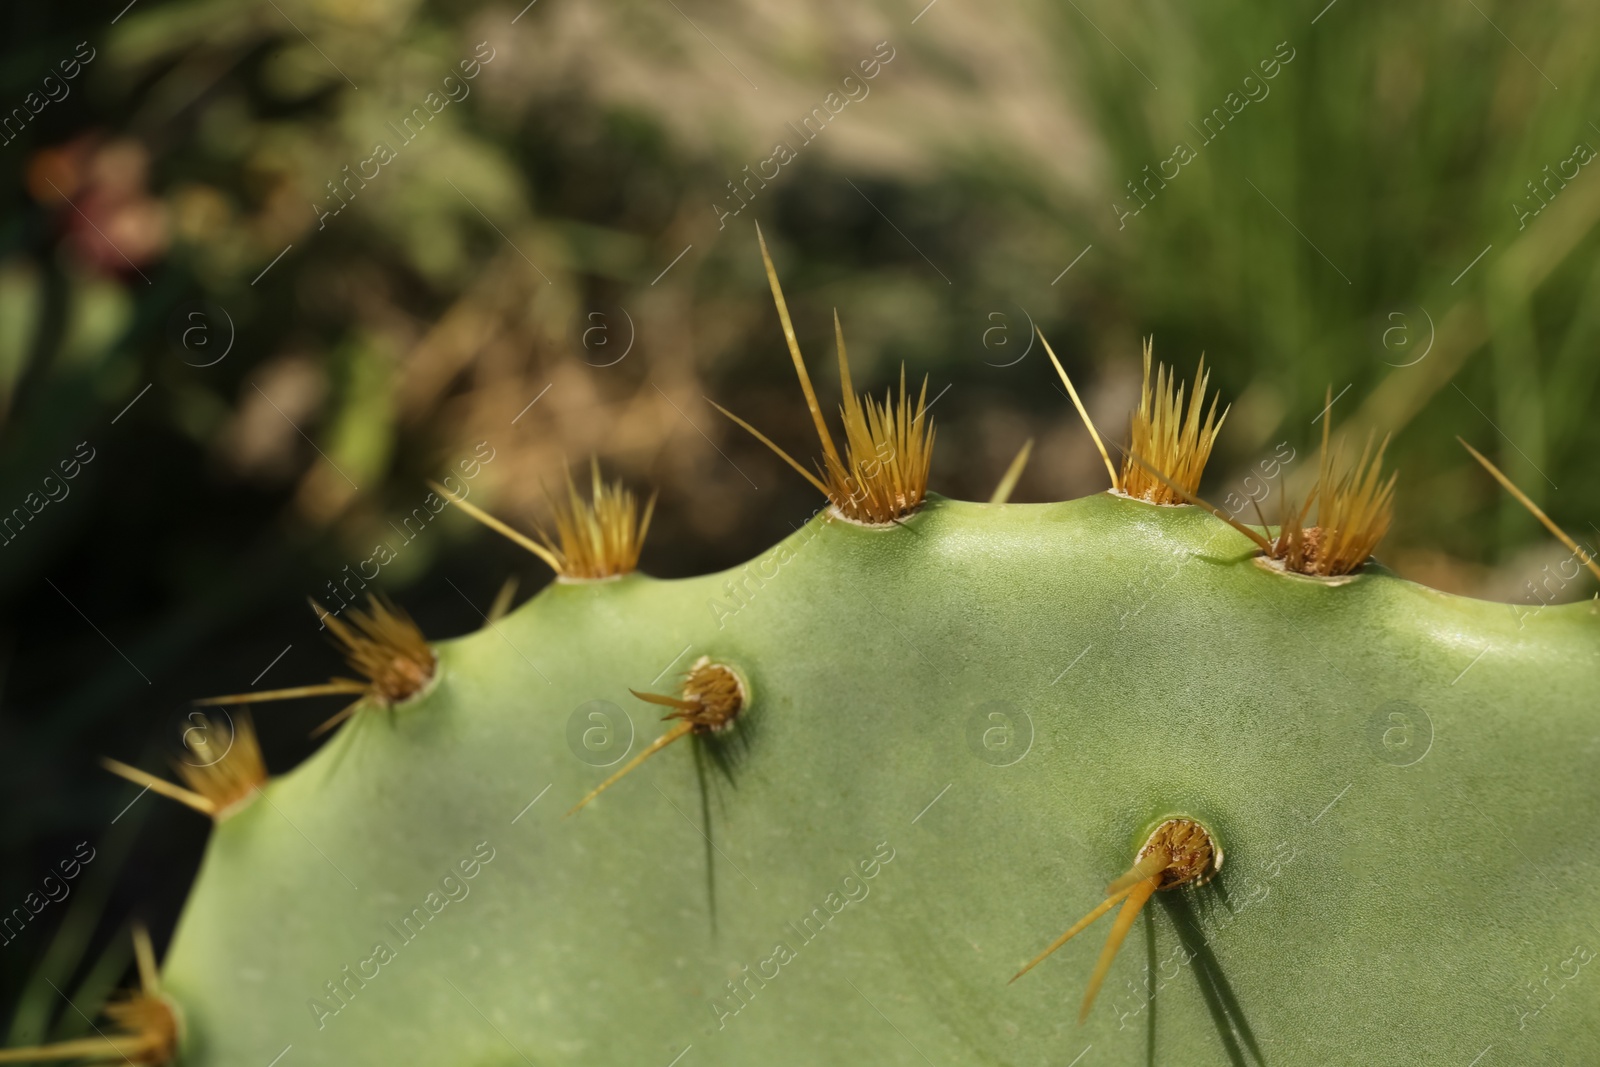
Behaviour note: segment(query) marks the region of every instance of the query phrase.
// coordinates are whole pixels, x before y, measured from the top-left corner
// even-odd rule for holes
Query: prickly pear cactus
[[[831,501],[805,527],[757,559],[723,574],[663,582],[633,572],[654,506],[600,477],[551,504],[556,533],[531,538],[439,485],[439,495],[545,560],[560,580],[476,634],[431,646],[393,604],[318,612],[360,679],[204,700],[226,706],[310,695],[354,694],[331,741],[300,768],[268,781],[247,717],[207,734],[181,772],[187,788],[111,759],[108,768],[214,818],[215,834],[159,975],[148,937],[138,938],[140,990],[107,1010],[118,1032],[54,1047],[54,1056],[197,1067],[356,1065],[1141,1064],[1600,1063],[1599,887],[1600,601],[1528,611],[1445,595],[1394,577],[1370,558],[1390,522],[1396,484],[1371,441],[1352,465],[1324,438],[1316,485],[1273,531],[1248,527],[1195,495],[1222,416],[1201,369],[1189,394],[1145,352],[1145,388],[1120,471],[1046,341],[1045,347],[1105,461],[1114,491],[1065,504],[1006,504],[1027,446],[987,505],[926,494],[934,435],[922,397],[859,398],[836,319],[845,447],[832,439],[764,245],[775,303],[823,453],[813,473],[732,412]],[[1471,453],[1600,578],[1600,566],[1476,451]],[[1075,936],[1116,909],[1097,961]]]
[[[1584,603],[1520,619],[1510,607],[1442,595],[1373,569],[1336,582],[1284,574],[1259,564],[1254,545],[1196,507],[1161,507],[1107,493],[1065,504],[989,505],[934,498],[900,525],[869,529],[825,513],[767,554],[729,572],[685,580],[560,581],[485,631],[439,644],[436,678],[406,703],[356,715],[323,750],[219,825],[163,967],[164,992],[181,1010],[183,1064],[643,1064],[1285,1064],[1574,1063],[1600,1060],[1600,975],[1586,970],[1599,936],[1600,793],[1592,768],[1600,733],[1600,614]],[[1073,1018],[1094,947],[1074,941],[1012,987],[1005,979],[1102,896],[1158,822],[1172,815],[1201,821],[1225,854],[1210,882],[1158,894],[1132,931],[1085,1026]],[[628,689],[663,691],[702,654],[732,668],[748,687],[744,712],[725,732],[669,747],[569,819],[562,812],[664,727]]]

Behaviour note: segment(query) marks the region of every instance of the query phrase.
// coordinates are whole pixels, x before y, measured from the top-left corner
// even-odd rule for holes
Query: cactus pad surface
[[[321,751],[218,826],[164,964],[163,988],[181,1009],[184,1065],[426,1064],[473,1066],[580,1064],[1465,1064],[1493,1045],[1492,1063],[1600,1061],[1600,976],[1584,968],[1600,940],[1599,823],[1600,615],[1591,602],[1536,613],[1432,592],[1377,568],[1333,582],[1263,568],[1250,541],[1202,511],[1103,495],[1062,504],[982,505],[936,497],[901,525],[867,529],[822,513],[769,552],[734,570],[695,578],[557,582],[486,630],[438,644],[437,678],[405,704],[359,711]],[[1134,927],[1084,1027],[1074,1017],[1095,948],[1077,940],[1009,988],[1014,971],[1106,893],[1157,824],[1177,815],[1206,825],[1227,857],[1209,883],[1159,892]],[[737,670],[749,702],[730,730],[673,744],[569,819],[563,811],[670,726],[628,689],[667,693],[701,655]]]

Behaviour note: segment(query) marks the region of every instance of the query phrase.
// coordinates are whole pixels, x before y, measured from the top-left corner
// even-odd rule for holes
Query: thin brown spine
[[[779,446],[749,423],[706,396],[706,401],[765,445],[805,478],[827,498],[832,499],[832,495],[826,485]]]
[[[1008,466],[1000,481],[989,500],[989,504],[1004,504],[1008,501],[1030,458],[1035,439],[1029,437]]]
[[[889,389],[881,406],[873,397],[856,394],[838,312],[833,314],[843,396],[839,408],[844,430],[843,453],[828,428],[804,362],[772,260],[762,237],[763,262],[785,332],[785,337],[823,452],[815,474],[745,420],[712,401],[713,406],[769,448],[821,492],[841,517],[866,525],[900,525],[900,519],[920,507],[926,497],[927,480],[935,434],[927,417],[927,377],[912,412],[902,363],[899,398]]]
[[[756,228],[762,259],[790,354],[804,393],[808,408],[826,457],[839,468],[843,469],[844,465],[825,422],[816,394],[802,356],[797,338],[769,251],[758,222]]]
[[[491,625],[501,620],[510,610],[518,590],[519,580],[516,575],[512,575],[503,582],[485,614],[486,624]]]
[[[357,713],[366,701],[359,700],[348,705],[313,729],[307,736],[311,739],[317,739]]]
[[[1079,1025],[1085,1024],[1105,978],[1116,955],[1138,915],[1158,886],[1159,876],[1153,876],[1129,887],[1126,898],[1091,975],[1078,1016]]]
[[[1544,526],[1547,530],[1580,559],[1596,578],[1600,580],[1600,565],[1587,551],[1582,548],[1519,488],[1490,461],[1458,435],[1458,441],[1496,480],[1508,492]]]
[[[1019,979],[1121,901],[1123,905],[1091,975],[1079,1015],[1080,1025],[1085,1021],[1114,958],[1137,915],[1157,889],[1204,883],[1221,867],[1222,850],[1208,829],[1193,819],[1172,816],[1154,827],[1131,868],[1108,885],[1106,898],[1018,972],[1010,981]]]
[[[505,523],[437,482],[430,480],[427,484],[468,515],[480,523],[501,534],[532,553],[542,560],[559,576],[562,572],[562,561],[548,548]]]
[[[1169,849],[1161,847],[1151,849],[1137,861],[1131,869],[1107,886],[1106,893],[1113,894],[1120,892],[1146,879],[1157,875],[1171,863],[1172,855]]]
[[[680,721],[631,760],[621,769],[606,779],[569,810],[565,815],[569,817],[581,809],[618,781],[634,770],[648,759],[672,743],[693,731],[695,725],[688,721]]]
[[[1048,356],[1067,390],[1072,401],[1089,432],[1101,456],[1110,477],[1113,489],[1121,490],[1121,482],[1117,471],[1111,460],[1102,440],[1075,388],[1042,332],[1042,328],[1035,327],[1039,339],[1043,342]]]
[[[103,767],[122,778],[176,801],[212,818],[217,818],[218,808],[215,803],[198,793],[178,785],[158,776],[109,757],[103,757],[100,761]]]
[[[1130,886],[1110,895],[1048,946],[1045,950],[1035,957],[1009,980],[1008,984],[1013,983],[1033,969],[1122,900],[1132,891]]]
[[[213,706],[269,702],[313,696],[358,693],[366,693],[367,685],[353,679],[334,678],[330,682],[289,688],[196,699],[192,703],[199,706]]]
[[[1152,387],[1153,338],[1145,338],[1142,355],[1143,370],[1139,404],[1130,419],[1130,449],[1138,452],[1188,492],[1197,491],[1216,439],[1228,413],[1226,409],[1217,417],[1218,394],[1212,396],[1209,411],[1204,407],[1210,379],[1202,354],[1195,375],[1194,389],[1188,396],[1187,409],[1184,404],[1186,385],[1178,380],[1176,369],[1157,363]],[[1163,484],[1150,485],[1142,469],[1125,459],[1121,471],[1120,490],[1129,495],[1159,504],[1173,502],[1163,498],[1172,491]]]
[[[1125,449],[1127,456],[1152,476],[1159,480],[1188,503],[1200,507],[1226,523],[1258,545],[1264,553],[1272,556],[1275,550],[1273,543],[1264,536],[1198,496],[1183,489],[1135,453]]]

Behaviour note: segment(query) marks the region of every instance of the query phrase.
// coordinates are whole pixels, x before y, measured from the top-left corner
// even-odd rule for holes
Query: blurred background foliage
[[[904,364],[937,398],[936,490],[981,500],[1027,437],[1039,442],[1015,500],[1058,500],[1103,489],[1104,471],[1029,333],[1036,322],[1063,356],[1100,427],[1119,438],[1137,391],[1141,334],[1187,375],[1203,351],[1231,408],[1206,488],[1220,500],[1283,441],[1312,456],[1329,386],[1337,432],[1392,434],[1402,484],[1397,525],[1381,555],[1401,573],[1452,591],[1522,603],[1562,552],[1464,456],[1453,436],[1474,441],[1581,540],[1596,531],[1600,177],[1576,158],[1600,143],[1594,64],[1600,9],[1572,0],[1534,6],[1492,0],[1378,7],[1350,3],[941,1],[488,3],[400,0],[119,0],[110,4],[6,6],[0,48],[0,169],[7,181],[0,234],[0,512],[28,509],[0,551],[4,592],[0,908],[11,909],[82,839],[99,849],[72,892],[0,951],[0,981],[14,1041],[83,1028],[49,983],[92,1005],[125,968],[129,915],[169,930],[204,844],[205,820],[137,793],[93,764],[103,752],[159,768],[197,695],[320,679],[338,668],[304,604],[385,540],[403,546],[377,581],[439,638],[473,629],[507,575],[529,592],[548,579],[536,562],[451,513],[412,540],[397,531],[436,477],[485,441],[494,455],[472,487],[480,502],[522,524],[543,514],[542,488],[591,454],[634,484],[662,490],[644,569],[668,577],[735,565],[788,532],[817,506],[805,484],[705,404],[713,396],[803,455],[810,430],[759,265],[753,222],[762,222],[823,390],[831,389],[829,309],[841,312],[860,383],[882,390]],[[260,711],[270,766],[286,770],[311,749],[304,735],[330,708],[285,706]],[[397,127],[426,106],[410,140]]]

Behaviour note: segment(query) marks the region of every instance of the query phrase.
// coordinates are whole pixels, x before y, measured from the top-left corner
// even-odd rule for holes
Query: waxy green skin
[[[220,1067],[311,1065],[669,1064],[698,1065],[1066,1064],[1092,1043],[1085,1065],[1274,1063],[1466,1064],[1492,1044],[1491,1063],[1600,1062],[1600,969],[1579,962],[1600,947],[1600,786],[1600,619],[1592,601],[1537,612],[1439,594],[1376,569],[1340,586],[1265,571],[1244,538],[1195,508],[1160,508],[1106,494],[1056,505],[983,505],[936,498],[902,528],[867,529],[820,515],[785,543],[734,614],[723,575],[552,585],[491,629],[440,644],[437,683],[403,708],[361,713],[322,750],[217,829],[165,963],[164,982],[185,1016],[184,1064]],[[728,778],[679,741],[570,819],[562,813],[613,769],[588,766],[569,748],[568,721],[586,701],[612,701],[632,718],[635,752],[665,729],[627,687],[673,692],[677,675],[702,653],[737,667],[752,689],[741,756]],[[1157,820],[1172,813],[1200,819],[1220,838],[1226,863],[1208,887],[1159,893],[1125,944],[1086,1026],[1075,1022],[1108,918],[1012,986],[1009,976],[1097,902]],[[409,945],[390,929],[483,841],[494,855]],[[308,1002],[383,941],[395,955],[320,1028]],[[833,894],[839,911],[809,943],[794,925]],[[733,1000],[726,983],[762,969],[774,976]]]

